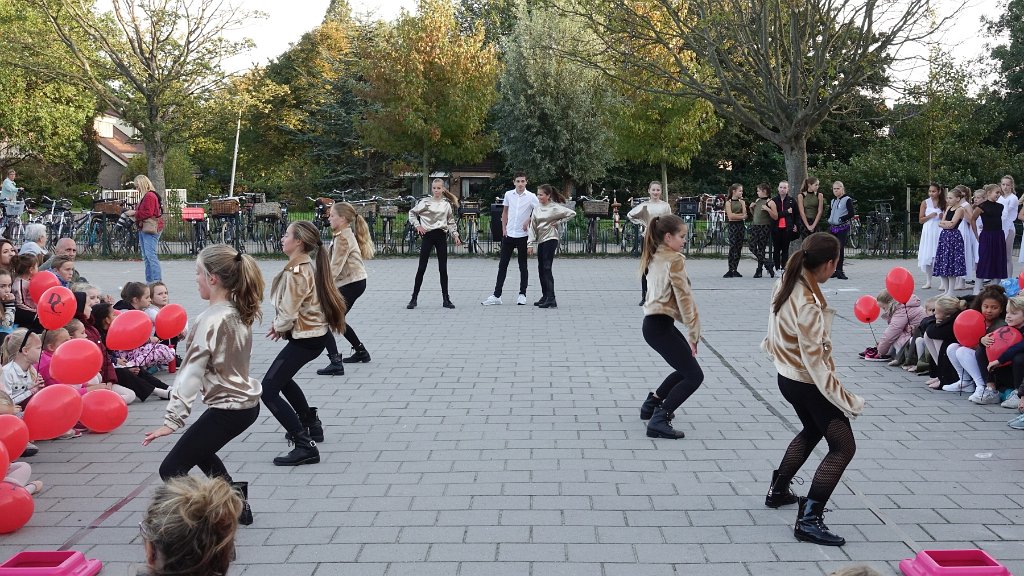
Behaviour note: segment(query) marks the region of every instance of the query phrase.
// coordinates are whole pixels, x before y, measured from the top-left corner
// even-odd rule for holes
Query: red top
[[[143,197],[137,207],[135,216],[137,223],[141,224],[142,221],[151,218],[158,218],[158,230],[163,230],[162,212],[160,208],[159,199],[157,195],[154,191],[148,191]]]

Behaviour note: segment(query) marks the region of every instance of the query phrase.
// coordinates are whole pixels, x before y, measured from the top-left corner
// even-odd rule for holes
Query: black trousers
[[[728,223],[727,228],[729,244],[728,263],[729,271],[737,271],[738,266],[741,256],[742,247],[745,237],[745,225],[743,221],[733,221]]]
[[[262,382],[262,400],[286,431],[292,434],[303,429],[298,415],[308,416],[310,412],[308,401],[298,384],[294,381],[294,377],[303,366],[320,356],[326,347],[328,341],[334,338],[328,333],[319,337],[289,340],[273,362]]]
[[[443,296],[447,298],[448,294],[447,251],[447,232],[442,228],[429,231],[423,235],[420,249],[419,262],[414,284],[413,299],[418,296],[431,251],[436,248],[440,281]]]
[[[505,236],[502,239],[498,274],[494,291],[494,296],[500,298],[501,296],[511,256],[513,250],[517,251],[518,262],[520,273],[520,281],[519,294],[526,295],[528,284],[528,256],[527,247],[528,237],[516,238]]]
[[[168,452],[159,469],[160,476],[165,481],[171,478],[187,475],[192,468],[197,466],[209,477],[219,477],[230,483],[231,477],[217,453],[222,448],[249,428],[258,418],[260,408],[257,404],[251,408],[236,410],[209,408],[193,423],[186,429],[173,448]]]
[[[129,368],[114,368],[118,379],[118,384],[132,390],[136,395],[140,401],[145,401],[153,392],[155,388],[168,389],[167,385],[144,369],[140,369],[138,374],[132,374]]]
[[[559,243],[559,239],[552,239],[537,245],[538,271],[542,293],[542,297],[555,299],[553,271],[552,273],[553,262]]]
[[[790,228],[778,228],[776,224],[771,227],[772,247],[772,259],[775,269],[779,269],[785,267],[789,256],[789,245],[792,238]]]
[[[832,233],[839,241],[841,246],[840,251],[839,258],[836,270],[836,273],[843,273],[844,257],[846,244],[847,245],[850,228],[848,227],[840,232]]]
[[[749,244],[749,248],[757,260],[758,264],[758,270],[765,268],[772,269],[772,264],[768,257],[767,253],[770,242],[770,226],[766,225],[751,225],[751,238]]]
[[[667,315],[645,315],[642,328],[644,339],[655,351],[659,353],[675,371],[667,376],[656,392],[657,397],[662,399],[662,408],[668,412],[673,412],[701,386],[704,377],[703,372],[692,353],[690,344],[675,326],[673,318]]]
[[[366,286],[366,280],[364,279],[338,287],[340,292],[346,303],[347,311],[350,312],[358,298],[365,292]],[[357,348],[362,344],[348,320],[350,316],[346,315],[346,327],[344,336],[353,348]],[[338,349],[336,341],[334,337],[329,337],[326,343],[326,349],[329,355],[338,355]]]
[[[987,367],[989,361],[987,355],[987,351],[986,347],[979,345],[976,350],[976,359],[980,368],[981,374],[986,382],[974,384],[983,385],[990,382],[996,384],[996,388],[1001,391],[1007,389],[1012,388],[1019,389],[1024,381],[1024,353],[1016,354],[1013,358],[1011,366],[997,367],[991,371]]]

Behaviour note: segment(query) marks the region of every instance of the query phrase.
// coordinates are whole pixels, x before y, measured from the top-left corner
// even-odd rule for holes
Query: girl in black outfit
[[[772,228],[772,255],[773,265],[776,270],[781,270],[789,259],[789,245],[792,240],[797,229],[796,221],[797,217],[794,199],[789,196],[789,184],[786,180],[778,183],[778,195],[772,201],[774,212],[772,216],[774,221]]]
[[[728,271],[723,278],[742,277],[738,270],[738,265],[740,260],[745,233],[745,222],[747,215],[746,202],[742,199],[743,193],[743,186],[737,183],[730,187],[725,207],[729,245],[728,264]]]
[[[406,308],[413,309],[417,306],[417,300],[430,254],[436,247],[437,252],[439,272],[443,298],[443,308],[455,308],[449,297],[447,267],[447,234],[451,234],[457,246],[461,246],[453,210],[459,206],[457,197],[446,188],[443,180],[436,179],[432,181],[431,196],[421,199],[409,212],[409,221],[422,237],[419,260],[412,297]]]

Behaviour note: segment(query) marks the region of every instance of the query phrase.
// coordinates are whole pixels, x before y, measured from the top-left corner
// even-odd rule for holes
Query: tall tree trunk
[[[153,184],[158,194],[162,197],[166,198],[165,161],[167,152],[167,148],[163,141],[162,134],[160,131],[156,131],[144,140],[144,145],[147,155],[147,162],[148,176]],[[135,174],[130,176],[134,178]]]
[[[787,173],[787,179],[790,185],[790,196],[794,197],[807,175],[808,168],[806,147],[807,143],[807,139],[806,134],[791,135],[788,140],[784,140],[780,145],[784,155],[785,162]]]
[[[669,190],[667,176],[667,162],[663,159],[661,162],[661,174],[662,196],[662,200],[668,201]]]
[[[425,147],[422,154],[422,163],[421,167],[422,173],[422,193],[425,195],[430,195],[431,191],[429,183],[429,155],[427,150]]]

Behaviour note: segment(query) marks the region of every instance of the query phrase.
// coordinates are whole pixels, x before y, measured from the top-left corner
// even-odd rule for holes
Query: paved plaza
[[[838,312],[833,338],[842,381],[868,401],[863,415],[853,423],[859,450],[829,506],[826,522],[849,543],[838,549],[796,542],[791,533],[797,508],[765,509],[762,502],[772,472],[796,429],[797,419],[777,390],[775,369],[758,347],[765,332],[771,279],[752,279],[752,261],[741,263],[742,279],[722,279],[726,261],[691,259],[688,267],[699,305],[704,337],[698,356],[707,377],[702,388],[677,412],[674,423],[687,437],[677,441],[648,439],[637,412],[642,399],[670,370],[642,340],[637,259],[556,259],[557,310],[514,305],[518,276],[511,266],[503,307],[480,307],[493,286],[497,260],[460,258],[449,261],[454,310],[442,309],[435,262],[431,261],[417,310],[406,310],[416,264],[411,258],[369,261],[368,289],[349,318],[373,357],[373,363],[350,366],[344,377],[316,377],[326,357],[305,368],[297,379],[324,420],[326,436],[319,465],[275,468],[270,459],[288,449],[281,428],[264,407],[257,424],[220,453],[237,480],[249,480],[255,524],[240,529],[233,575],[516,576],[819,575],[863,561],[885,574],[898,574],[897,562],[925,549],[982,547],[1018,574],[1024,574],[1024,475],[1024,433],[1006,427],[1013,411],[996,406],[978,406],[952,393],[927,391],[920,377],[855,356],[872,342],[870,331],[852,317],[854,299],[878,292],[887,269],[899,263],[916,272],[915,262],[848,260],[849,281],[827,283],[825,293]],[[177,435],[141,447],[144,431],[160,426],[165,403],[155,398],[131,407],[127,423],[111,434],[40,443],[40,454],[27,460],[46,485],[29,525],[0,539],[3,558],[25,549],[73,548],[105,562],[104,575],[131,575],[144,559],[138,524],[157,478],[156,469]],[[82,262],[79,270],[108,293],[144,275],[142,263]],[[191,261],[172,261],[162,264],[172,297],[194,316],[201,310]],[[273,311],[266,305],[254,346],[253,376],[260,379],[282,345],[262,338]],[[825,443],[802,472],[804,495]],[[535,259],[531,261],[530,303],[539,298]],[[264,261],[262,265],[268,284],[284,261]]]

